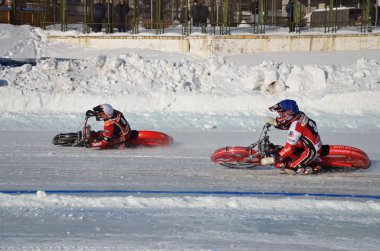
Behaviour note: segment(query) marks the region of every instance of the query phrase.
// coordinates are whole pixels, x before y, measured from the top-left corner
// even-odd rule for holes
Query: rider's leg
[[[320,155],[317,152],[314,148],[304,148],[304,150],[299,157],[290,163],[289,164],[289,169],[299,174],[306,174],[317,173],[318,170],[314,170],[309,164],[317,157]]]

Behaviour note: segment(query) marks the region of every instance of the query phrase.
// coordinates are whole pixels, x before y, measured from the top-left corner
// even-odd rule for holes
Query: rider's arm
[[[104,129],[102,133],[103,138],[102,139],[101,141],[95,142],[91,142],[90,145],[92,147],[105,148],[113,144],[112,140],[114,131],[114,126],[112,122],[108,121],[107,120],[104,124]]]
[[[300,128],[300,126],[296,121],[292,123],[289,129],[288,134],[287,140],[285,145],[281,150],[279,153],[279,157],[282,159],[284,159],[292,154],[296,147],[302,135]]]

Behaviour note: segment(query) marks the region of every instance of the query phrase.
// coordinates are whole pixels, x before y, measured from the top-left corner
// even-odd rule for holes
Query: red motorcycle
[[[173,138],[165,133],[154,131],[140,130],[142,131],[132,130],[129,140],[125,143],[126,147],[134,147],[143,146],[148,147],[163,146],[167,146],[173,144]],[[75,133],[61,133],[57,135],[51,140],[54,145],[65,146],[85,147],[84,141],[88,140],[93,142],[101,139],[96,136],[99,134],[91,130],[91,126],[87,124],[89,118],[87,116],[83,123],[84,125],[82,130]]]
[[[229,146],[218,149],[212,154],[211,159],[214,162],[229,168],[233,168],[248,169],[262,166],[261,159],[265,157],[273,157],[274,154],[282,149],[282,146],[276,145],[270,142],[268,132],[271,125],[265,124],[258,141],[247,147],[239,146]],[[310,164],[311,167],[316,166],[321,167],[321,170],[342,169],[352,168],[359,169],[366,169],[370,167],[371,162],[367,154],[360,149],[348,146],[338,145],[323,145],[321,155]]]

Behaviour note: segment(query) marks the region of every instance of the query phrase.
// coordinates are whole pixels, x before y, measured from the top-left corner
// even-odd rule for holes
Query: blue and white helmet
[[[289,128],[291,123],[297,119],[298,119],[300,112],[297,104],[295,100],[285,99],[269,108],[270,111],[274,111],[278,113],[279,115],[280,116],[276,117],[277,124],[281,127]]]

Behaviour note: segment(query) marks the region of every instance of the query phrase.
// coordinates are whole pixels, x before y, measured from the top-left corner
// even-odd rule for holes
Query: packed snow
[[[13,114],[43,115],[62,114],[69,120],[73,114],[79,114],[99,103],[108,102],[121,111],[143,116],[146,123],[151,124],[148,117],[156,123],[156,114],[163,114],[172,123],[159,123],[172,129],[213,128],[224,127],[224,122],[219,122],[220,117],[228,116],[235,121],[227,126],[236,129],[255,129],[261,122],[260,118],[268,114],[267,107],[285,98],[294,98],[310,116],[318,116],[319,125],[334,128],[379,128],[378,108],[380,104],[379,94],[380,54],[378,50],[353,52],[344,53],[284,53],[281,62],[275,53],[267,53],[268,59],[263,60],[263,55],[242,56],[243,60],[239,61],[239,56],[226,57],[222,56],[215,56],[205,60],[189,54],[166,54],[157,52],[141,53],[132,49],[110,51],[97,51],[70,46],[54,52],[54,48],[62,48],[62,44],[52,44],[47,41],[47,32],[27,26],[15,27],[2,24],[1,35],[2,46],[0,53],[6,58],[35,58],[38,62],[36,66],[28,64],[18,67],[3,67],[0,74],[1,98],[0,108],[4,120],[11,119]],[[198,117],[211,116],[217,121],[210,125]],[[309,57],[325,59],[317,64],[308,64]],[[289,57],[297,57],[299,62],[290,64],[286,62]],[[234,118],[244,116],[244,122],[238,124]],[[20,121],[20,127],[26,128],[26,122]],[[50,124],[40,123],[38,130],[42,127]],[[74,54],[77,59],[69,60]],[[5,123],[12,128],[15,124]],[[172,121],[181,121],[179,125]],[[259,63],[255,57],[262,59]],[[364,122],[359,118],[366,118]]]
[[[266,53],[230,56],[216,55],[206,60],[190,54],[168,53],[146,50],[124,49],[104,51],[49,42],[47,36],[50,32],[31,27],[0,24],[0,58],[31,61],[20,66],[0,66],[0,227],[0,249],[9,250],[292,250],[378,250],[380,246],[378,235],[380,231],[380,148],[380,118],[378,108],[380,104],[380,50],[341,52]],[[231,170],[210,162],[209,157],[215,149],[228,145],[248,145],[258,139],[263,124],[262,117],[272,115],[267,108],[285,98],[295,99],[303,111],[316,120],[324,143],[350,145],[365,150],[373,162],[369,169],[304,176],[281,175],[278,170],[268,167],[252,170]],[[174,146],[163,148],[98,151],[91,149],[53,146],[50,141],[58,132],[74,132],[80,129],[85,111],[101,103],[109,103],[125,114],[133,129],[146,129],[166,132],[174,138]],[[286,139],[283,131],[271,131],[272,141],[281,144]],[[286,193],[300,193],[300,196],[287,196]],[[362,198],[349,197],[363,194]],[[331,195],[348,195],[342,198]],[[306,196],[317,193],[322,196]],[[248,192],[242,195],[233,192]]]

